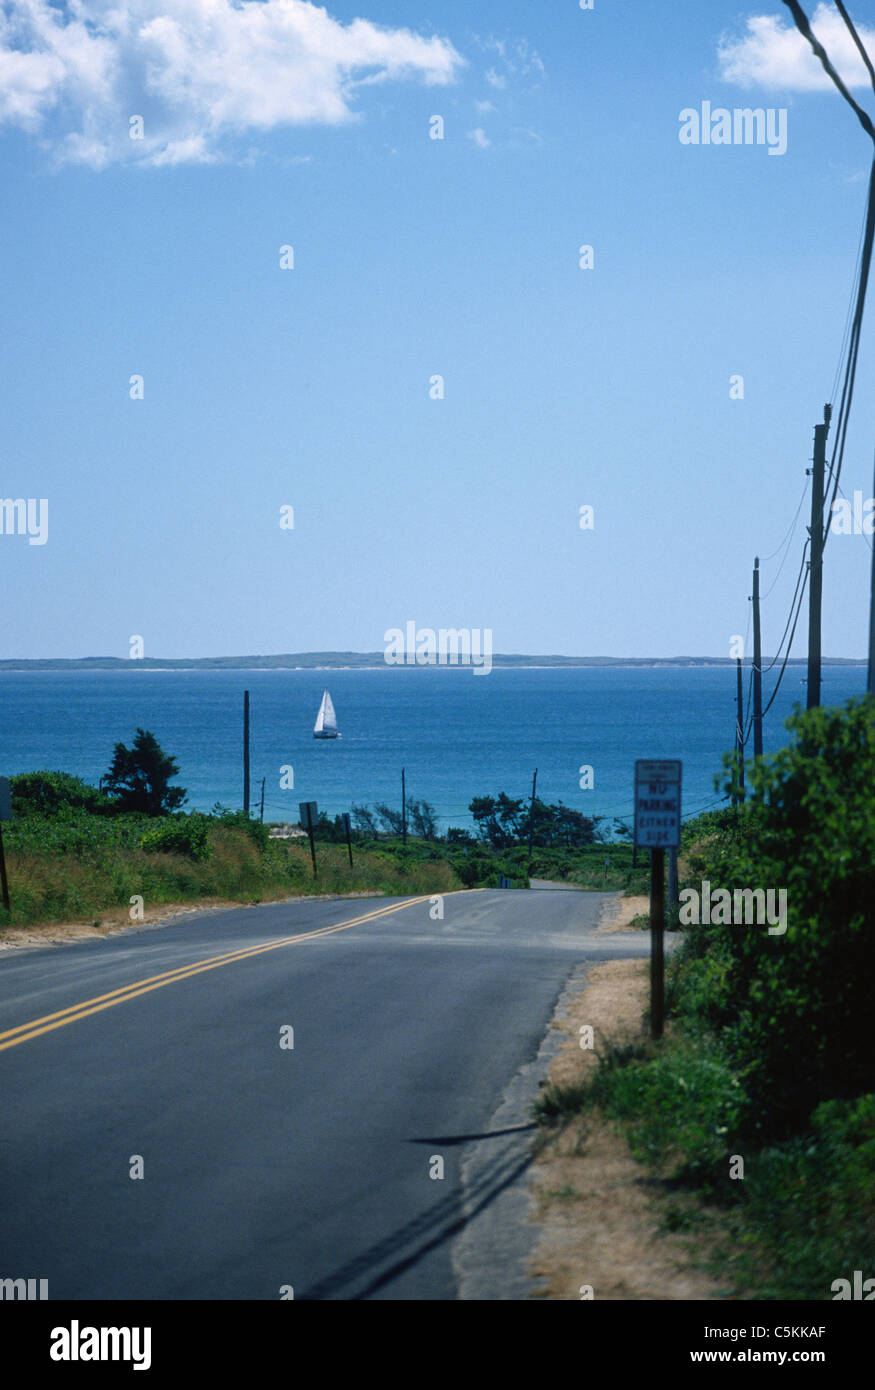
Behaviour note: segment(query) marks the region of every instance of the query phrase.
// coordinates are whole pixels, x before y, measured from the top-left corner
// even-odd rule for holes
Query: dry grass
[[[580,1300],[582,1286],[591,1286],[596,1299],[633,1300],[714,1300],[724,1292],[699,1264],[702,1237],[670,1228],[696,1225],[701,1214],[697,1201],[668,1194],[632,1157],[622,1134],[593,1107],[545,1131],[532,1173],[540,1234],[532,1265],[541,1287],[540,1298]],[[583,990],[572,1002],[565,1018],[553,1024],[568,1034],[551,1068],[548,1080],[558,1088],[584,1084],[599,1064],[598,1053],[609,1046],[623,1046],[644,1040],[642,1017],[648,998],[647,963],[639,961],[611,961],[594,967]],[[594,1028],[595,1050],[581,1050],[579,1029],[585,1024]]]

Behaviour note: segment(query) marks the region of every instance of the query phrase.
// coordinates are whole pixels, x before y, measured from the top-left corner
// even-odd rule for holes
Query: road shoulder
[[[701,1265],[708,1252],[700,1230],[694,1236],[670,1228],[683,1221],[684,1204],[632,1157],[623,1133],[597,1110],[591,1109],[543,1132],[529,1176],[532,1219],[538,1231],[531,1266],[535,1297],[556,1300],[588,1298],[618,1300],[717,1300],[725,1292]],[[642,1018],[648,999],[648,962],[616,959],[593,966],[578,992],[565,1002],[552,1023],[562,1040],[547,1068],[547,1080],[562,1087],[584,1081],[599,1064],[597,1053],[609,1044],[624,1045],[644,1039]],[[581,1028],[593,1029],[594,1048],[582,1048]],[[617,913],[607,913],[602,927],[617,932]],[[624,911],[634,915],[634,904]]]

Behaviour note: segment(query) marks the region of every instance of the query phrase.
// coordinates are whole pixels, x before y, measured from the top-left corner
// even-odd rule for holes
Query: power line
[[[827,485],[833,484],[830,512],[836,497],[844,454],[850,411],[854,393],[860,339],[875,232],[875,158],[873,160],[870,176],[865,228],[855,309],[852,325],[837,429]],[[875,143],[875,128],[868,114],[854,99],[833,65],[826,51],[814,35],[807,16],[797,0],[783,0],[793,15],[797,27],[806,39],[829,77],[858,118],[865,131]],[[844,5],[837,3],[843,19],[866,65],[875,88],[872,64]],[[824,546],[829,530],[827,526],[823,541]]]
[[[808,577],[807,572],[800,593],[796,614],[785,657],[777,682],[770,699],[763,712],[763,718],[771,707],[780,689],[789,658],[803,600]]]
[[[854,265],[854,271],[842,339],[831,392],[829,399],[834,400],[837,394],[848,344],[851,327],[853,321],[860,270],[867,217],[867,212],[865,206],[861,218],[857,250]]]
[[[770,671],[778,662],[792,617],[794,604],[796,600],[800,581],[805,571],[806,554],[810,541],[806,541],[803,551],[799,572],[790,606],[790,610],[783,634],[776,650],[776,655],[768,667],[764,668],[764,673]]]
[[[775,578],[766,594],[761,597],[761,602],[768,598],[774,589],[781,574],[789,552],[789,546],[788,544]],[[808,489],[808,480],[806,476],[806,482],[791,528],[790,534],[791,538],[795,532],[798,521],[799,514],[806,497]],[[792,610],[792,599],[791,601],[791,612]]]
[[[875,127],[865,110],[857,104],[832,64],[826,51],[813,34],[809,21],[798,0],[783,0],[793,15],[797,27],[809,43],[831,80],[857,115],[863,128],[875,143]],[[860,41],[843,6],[838,5],[858,45],[862,48]]]
[[[768,556],[761,558],[761,564],[766,563],[775,557],[779,552],[791,538],[796,526],[800,512],[806,496],[808,488],[808,478],[806,477],[801,497],[789,529],[780,545]],[[768,593],[771,593],[771,589],[777,581],[777,575],[776,579],[773,583]],[[767,593],[763,598],[768,597]]]
[[[839,413],[839,419],[829,474],[833,487],[829,508],[830,516],[837,494],[845,448],[850,414],[854,393],[862,327],[875,235],[875,159],[873,159],[870,175],[865,232],[856,304]],[[827,524],[824,533],[823,542],[824,546],[830,530]]]
[[[875,91],[875,69],[842,0],[834,0],[836,7],[839,11],[847,27],[868,71],[873,88]]]

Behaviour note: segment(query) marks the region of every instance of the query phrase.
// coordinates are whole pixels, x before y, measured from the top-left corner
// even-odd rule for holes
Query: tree
[[[426,801],[411,800],[408,805],[410,824],[414,836],[426,840],[437,840],[437,820],[434,806]]]
[[[839,707],[798,708],[784,723],[792,738],[786,747],[747,766],[746,798],[740,812],[725,813],[723,833],[707,835],[688,861],[694,888],[705,881],[726,891],[772,890],[773,906],[784,893],[783,922],[750,921],[754,911],[744,911],[744,920],[725,924],[723,912],[688,932],[678,976],[680,990],[713,1031],[720,1033],[751,1101],[750,1124],[771,1137],[797,1130],[817,1104],[838,1098],[851,1099],[873,1090],[875,1035],[871,1026],[875,949],[872,908],[875,893],[875,702],[868,696]],[[741,795],[733,755],[725,754],[725,790]]]
[[[177,810],[185,802],[187,794],[185,788],[168,788],[169,779],[177,775],[179,768],[174,758],[163,751],[152,733],[138,727],[132,748],[128,749],[123,743],[116,743],[110,769],[100,783],[101,790],[116,798],[117,809],[126,812],[142,812],[152,816],[167,814]]]
[[[594,842],[596,821],[566,806],[561,802],[549,805],[536,798],[530,803],[501,794],[496,798],[485,796],[474,798],[469,807],[481,841],[495,849],[503,850],[527,840],[531,829],[533,845],[540,848],[577,848]]]
[[[503,849],[517,842],[528,824],[528,816],[523,800],[513,800],[504,793],[500,793],[497,799],[489,796],[475,797],[469,806],[480,839],[494,848]]]
[[[352,804],[351,813],[353,823],[357,832],[367,837],[377,839],[379,832],[377,823],[373,813],[366,805],[358,805]]]
[[[382,803],[377,803],[375,807],[376,813],[380,820],[384,833],[396,836],[403,834],[403,819],[402,812]]]
[[[16,817],[31,815],[52,815],[72,811],[83,811],[95,814],[108,813],[115,809],[103,793],[78,777],[62,772],[33,772],[13,776],[10,780],[13,811]]]

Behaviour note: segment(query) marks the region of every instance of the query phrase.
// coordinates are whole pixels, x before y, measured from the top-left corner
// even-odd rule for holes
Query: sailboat
[[[314,729],[314,737],[318,739],[331,739],[340,737],[337,727],[336,712],[329,692],[326,688],[323,694]]]

